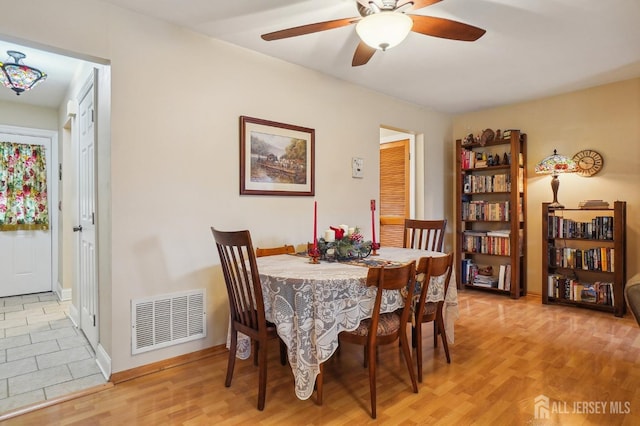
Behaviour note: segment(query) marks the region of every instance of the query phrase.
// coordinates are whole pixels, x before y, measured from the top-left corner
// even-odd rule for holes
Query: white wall
[[[449,117],[383,96],[311,71],[90,0],[61,0],[54,2],[36,0],[28,15],[14,17],[2,26],[6,34],[62,49],[111,61],[112,98],[110,137],[110,185],[106,182],[103,193],[111,192],[111,246],[101,244],[101,250],[108,249],[112,264],[106,265],[112,278],[102,277],[101,286],[108,288],[101,299],[101,318],[111,319],[101,326],[101,343],[110,353],[114,373],[218,344],[225,341],[228,311],[219,264],[209,226],[225,229],[250,228],[256,245],[305,242],[311,240],[313,200],[318,201],[319,229],[338,222],[366,226],[369,216],[369,200],[378,196],[378,148],[380,124],[423,133],[430,186],[447,188],[443,183],[444,155],[451,143]],[[247,115],[316,129],[316,197],[239,196],[239,115]],[[189,289],[205,287],[208,295],[208,338],[131,357],[130,353],[130,299]],[[351,179],[350,159],[355,156],[364,158],[368,169],[364,179]],[[451,200],[434,201],[432,209],[443,215]],[[14,3],[2,0],[0,4],[9,7]]]
[[[56,110],[52,108],[38,107],[17,103],[0,101],[0,124],[4,124],[19,127],[34,128],[46,130],[57,130],[58,126]]]

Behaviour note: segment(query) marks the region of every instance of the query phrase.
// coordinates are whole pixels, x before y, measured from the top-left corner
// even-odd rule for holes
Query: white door
[[[0,231],[0,297],[52,291],[52,236],[56,221],[57,215],[52,214],[57,207],[57,202],[54,196],[56,192],[57,184],[52,178],[52,169],[56,168],[52,153],[53,136],[35,136],[42,131],[4,127],[0,127],[0,141],[44,145],[46,152],[48,203],[50,225],[48,230],[26,230]]]
[[[78,182],[79,224],[73,229],[79,233],[78,265],[80,313],[80,327],[95,350],[98,344],[98,296],[96,238],[96,218],[95,161],[95,120],[96,114],[95,110],[94,77],[92,76],[83,88],[79,101],[79,117]]]

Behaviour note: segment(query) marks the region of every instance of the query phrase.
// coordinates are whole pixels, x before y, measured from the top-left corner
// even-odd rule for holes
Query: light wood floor
[[[380,351],[378,383],[378,422],[383,424],[504,425],[640,425],[640,329],[629,313],[624,319],[595,311],[541,305],[538,297],[532,296],[515,300],[479,292],[460,292],[460,317],[456,324],[455,344],[451,346],[452,363],[447,365],[441,347],[433,351],[430,323],[425,330],[425,379],[416,395],[411,392],[409,380],[397,346],[393,345]],[[314,398],[304,401],[297,399],[294,394],[290,367],[279,365],[277,346],[270,349],[266,406],[263,412],[257,411],[257,370],[250,361],[237,361],[232,387],[223,386],[226,364],[226,353],[118,384],[108,389],[9,419],[6,424],[35,425],[211,425],[216,424],[311,425],[315,424],[350,425],[370,423],[367,369],[362,368],[362,348],[346,346],[325,365],[324,406],[316,406]],[[534,401],[538,396],[549,397],[550,418],[546,420],[534,418]],[[614,408],[629,412],[625,414],[611,413]]]

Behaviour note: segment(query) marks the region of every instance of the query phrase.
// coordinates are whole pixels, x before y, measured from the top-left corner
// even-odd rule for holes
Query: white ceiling
[[[548,96],[640,76],[640,0],[446,0],[411,13],[448,18],[485,29],[487,33],[475,42],[452,41],[411,33],[402,44],[385,52],[377,52],[367,65],[351,68],[351,61],[358,39],[353,25],[298,37],[268,42],[261,39],[261,34],[291,27],[334,19],[359,16],[354,0],[102,0],[107,2],[167,21],[228,42],[325,73],[419,105],[450,113],[460,113]],[[55,89],[58,71],[51,62],[41,64],[37,51],[26,49],[26,64],[41,68],[49,74],[49,80],[36,89],[18,97],[22,98]],[[0,43],[0,58],[7,49],[4,43]],[[11,91],[0,91],[0,100],[8,93],[15,98]]]
[[[377,52],[367,65],[351,68],[351,60],[358,41],[354,25],[288,39],[266,42],[259,37],[264,33],[320,21],[359,16],[354,0],[104,0],[111,3],[171,22],[256,51],[329,74],[411,102],[445,112],[457,113],[537,98],[640,76],[640,0],[446,0],[419,10],[414,13],[453,19],[485,29],[487,33],[475,42],[452,41],[411,33],[402,44],[385,52]]]

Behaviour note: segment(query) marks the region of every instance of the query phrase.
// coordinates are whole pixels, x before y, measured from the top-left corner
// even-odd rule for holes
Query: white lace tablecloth
[[[294,374],[296,395],[301,399],[307,399],[312,395],[320,364],[329,359],[338,346],[338,334],[345,330],[350,331],[356,329],[360,321],[371,316],[376,292],[375,287],[365,287],[368,268],[344,263],[327,263],[311,264],[308,258],[289,255],[279,255],[257,258],[262,287],[267,320],[275,324],[279,335],[288,347],[288,359]],[[458,317],[457,294],[453,273],[448,293],[444,295],[444,280],[432,280],[426,300],[433,302],[445,299],[445,324],[448,340],[453,343],[454,335],[453,323]],[[382,248],[377,259],[401,262],[407,262],[425,256],[438,256],[442,253],[419,250],[396,248]],[[392,312],[405,304],[399,291],[385,291],[382,304],[384,312]],[[239,336],[237,354],[238,358],[247,359],[251,354],[250,339],[245,336]]]

